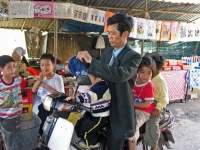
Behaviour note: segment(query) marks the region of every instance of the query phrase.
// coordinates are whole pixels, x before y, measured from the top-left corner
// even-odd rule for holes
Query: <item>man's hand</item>
[[[155,108],[155,109],[152,114],[154,117],[160,117],[160,111],[159,110]]]
[[[91,63],[92,59],[91,55],[87,52],[89,51],[82,51],[78,52],[78,53],[76,58],[80,60],[82,63],[83,61],[84,59],[87,63]]]

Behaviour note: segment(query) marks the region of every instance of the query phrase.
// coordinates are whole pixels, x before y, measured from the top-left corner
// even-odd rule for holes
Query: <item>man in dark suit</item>
[[[127,40],[130,32],[133,26],[133,22],[132,18],[122,13],[118,13],[108,19],[108,27],[107,29],[109,41],[112,47],[105,50],[99,60],[92,58],[90,54],[86,51],[82,51],[78,53],[77,58],[82,61],[84,60],[88,63],[90,63],[90,73],[103,79],[107,80],[110,90],[111,94],[110,115],[110,124],[108,127],[107,146],[107,150],[121,150],[124,144],[124,140],[134,135],[136,122],[135,117],[135,113],[133,104],[134,100],[132,92],[133,82],[134,78],[136,75],[138,66],[141,60],[141,56],[127,45]]]

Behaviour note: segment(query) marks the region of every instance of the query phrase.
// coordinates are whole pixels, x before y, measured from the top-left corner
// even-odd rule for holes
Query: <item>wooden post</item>
[[[58,19],[55,19],[54,26],[54,54],[55,62],[55,66],[56,66],[57,62],[57,45],[58,35],[57,31],[58,33]],[[56,67],[54,69],[54,71],[56,71]]]
[[[198,55],[197,54],[198,47],[199,45],[199,41],[198,41],[194,50],[194,56]]]
[[[144,40],[142,40],[141,51],[141,57],[143,54],[144,44]]]
[[[156,52],[158,52],[158,45],[160,44],[158,40],[157,43],[157,47]]]

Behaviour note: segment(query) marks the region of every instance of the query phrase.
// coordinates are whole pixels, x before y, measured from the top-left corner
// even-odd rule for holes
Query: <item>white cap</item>
[[[26,53],[26,51],[21,47],[17,47],[13,50],[20,56],[24,56]]]

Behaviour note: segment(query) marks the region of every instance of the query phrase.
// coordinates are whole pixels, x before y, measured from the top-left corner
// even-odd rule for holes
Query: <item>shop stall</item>
[[[28,1],[14,1],[0,0],[1,4],[0,9],[0,28],[12,28],[29,31],[35,27],[39,29],[43,32],[48,31],[54,32],[54,37],[50,40],[53,40],[54,46],[49,48],[53,51],[56,58],[58,57],[58,34],[62,33],[66,34],[71,33],[89,35],[88,33],[93,31],[98,33],[99,35],[106,31],[104,23],[108,15],[116,13],[120,11],[127,13],[131,16],[133,16],[134,24],[133,30],[131,31],[130,38],[142,40],[141,53],[143,56],[143,50],[144,40],[165,41],[200,41],[199,27],[199,23],[192,22],[199,18],[200,14],[197,10],[199,10],[199,5],[193,4],[175,3],[140,0],[133,1],[125,0],[122,2],[117,2],[112,0],[108,3],[98,2],[90,0],[86,3],[83,1],[73,1],[73,3],[65,2],[56,2],[48,1],[50,2]],[[166,80],[169,91],[169,100],[184,99],[185,94],[186,76],[188,68],[184,66],[180,66],[172,65],[170,70],[164,70],[161,72]],[[190,70],[187,76],[187,82],[190,87],[195,87],[193,83],[196,82],[196,71]],[[71,85],[66,84],[66,93],[70,95],[69,89],[72,89]],[[40,49],[38,37],[35,40],[37,44],[37,51],[41,50]],[[75,49],[69,53],[71,57],[75,54]],[[80,22],[78,26],[75,25],[75,20]],[[70,38],[72,42],[74,38]],[[30,94],[32,93],[27,89]],[[179,12],[181,8],[182,12]],[[30,49],[31,52],[34,49]],[[60,53],[61,56],[64,53]]]

